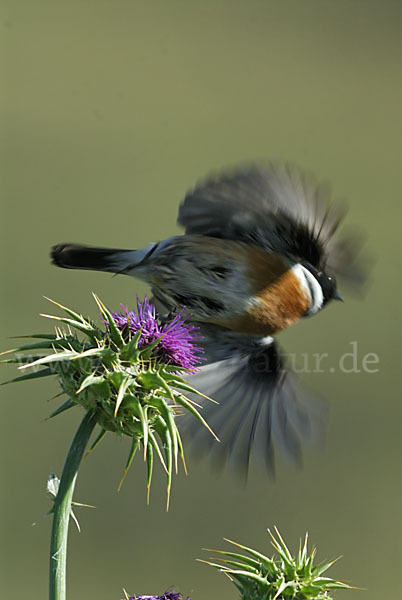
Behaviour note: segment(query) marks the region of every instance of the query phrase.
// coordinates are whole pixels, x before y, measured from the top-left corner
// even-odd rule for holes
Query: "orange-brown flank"
[[[270,335],[288,327],[298,320],[308,309],[310,301],[308,293],[302,289],[299,281],[292,270],[288,262],[278,255],[268,254],[256,248],[249,248],[248,257],[248,271],[247,275],[252,284],[251,294],[255,296],[257,303],[249,308],[246,313],[232,320],[226,326],[239,332],[251,335]]]

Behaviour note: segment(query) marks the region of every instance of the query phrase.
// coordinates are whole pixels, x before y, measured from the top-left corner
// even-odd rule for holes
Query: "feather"
[[[220,439],[220,444],[207,433],[190,414],[179,417],[178,425],[185,441],[192,449],[194,454],[199,457],[210,455],[214,466],[219,469],[227,462],[246,479],[250,460],[253,455],[257,462],[264,463],[270,474],[274,473],[276,451],[286,456],[297,465],[301,464],[302,444],[316,441],[321,437],[325,421],[325,410],[321,402],[309,394],[299,389],[292,374],[286,371],[279,349],[274,341],[254,342],[253,349],[249,340],[242,345],[239,335],[237,344],[220,351],[229,358],[212,362],[202,367],[200,371],[188,378],[192,386],[217,401],[219,406],[203,399],[201,403],[203,416]],[[216,342],[207,336],[203,338],[208,361],[212,359],[208,351],[210,344],[217,356]],[[200,331],[205,334],[205,326]]]
[[[319,185],[311,175],[289,165],[271,163],[266,165],[257,165],[248,167],[210,179],[198,185],[186,195],[179,208],[178,223],[185,228],[186,233],[240,241],[261,247],[267,251],[284,255],[295,261],[306,261],[318,269],[323,269],[328,265],[336,275],[344,276],[347,281],[355,279],[358,286],[364,279],[364,268],[357,265],[358,246],[351,235],[344,238],[341,244],[334,237],[346,212],[344,206],[330,205],[330,191],[328,185]],[[345,268],[345,254],[349,262]]]

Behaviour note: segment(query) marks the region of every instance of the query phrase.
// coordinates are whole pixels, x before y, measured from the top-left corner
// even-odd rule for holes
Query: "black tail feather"
[[[53,246],[51,250],[51,258],[54,265],[64,268],[109,271],[114,272],[115,261],[112,256],[125,250],[106,248],[94,247],[76,244],[65,243]]]

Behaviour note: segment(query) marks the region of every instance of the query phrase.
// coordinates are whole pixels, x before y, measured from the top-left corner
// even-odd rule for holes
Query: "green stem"
[[[89,411],[83,419],[74,437],[65,462],[54,507],[54,513],[50,547],[49,593],[49,600],[66,600],[66,566],[68,530],[72,499],[77,476],[80,463],[89,439],[96,423],[96,419],[93,412]]]

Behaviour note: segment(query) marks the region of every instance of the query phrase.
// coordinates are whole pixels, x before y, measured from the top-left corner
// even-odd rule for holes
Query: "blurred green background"
[[[330,416],[325,448],[317,452],[307,451],[302,471],[280,461],[275,482],[255,469],[245,490],[227,471],[217,478],[204,463],[189,462],[190,474],[175,479],[170,512],[166,515],[163,473],[156,474],[149,508],[145,503],[145,467],[138,458],[120,494],[116,492],[129,442],[108,437],[81,467],[76,500],[97,505],[96,510],[79,511],[83,533],[70,532],[69,599],[121,599],[123,586],[132,593],[161,593],[172,585],[195,600],[236,598],[236,591],[224,576],[195,561],[205,547],[222,548],[224,536],[269,552],[266,528],[276,524],[293,549],[307,529],[322,559],[345,555],[331,573],[368,591],[338,592],[338,597],[398,598],[400,589],[402,471],[401,467],[400,342],[401,324],[400,249],[402,128],[401,39],[402,2],[361,0],[209,1],[3,1],[1,16],[2,105],[1,330],[2,350],[15,343],[7,337],[46,330],[52,325],[38,316],[50,310],[43,294],[96,317],[91,291],[96,291],[109,307],[133,306],[135,295],[147,289],[133,280],[96,273],[60,271],[49,264],[49,245],[63,240],[135,248],[176,233],[176,210],[183,193],[210,170],[256,158],[278,158],[293,161],[332,183],[335,196],[350,200],[349,220],[367,230],[369,248],[376,258],[371,285],[364,299],[355,299],[342,289],[347,301],[332,306],[280,336],[288,352],[328,352],[333,365],[357,340],[359,360],[367,353],[379,354],[379,372],[305,374],[304,381],[328,401]],[[56,405],[57,383],[48,381],[1,388],[2,523],[0,596],[42,598],[47,596],[47,553],[51,520],[40,520],[50,506],[44,492],[47,474],[61,471],[65,454],[81,415],[77,410],[49,422],[44,419]],[[15,370],[3,367],[1,380],[14,376]]]

